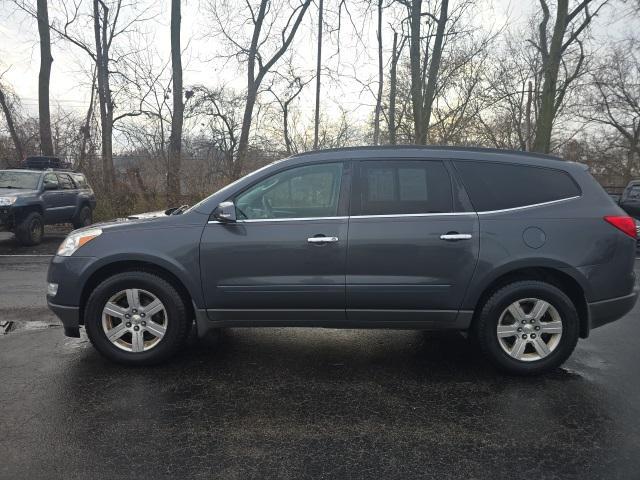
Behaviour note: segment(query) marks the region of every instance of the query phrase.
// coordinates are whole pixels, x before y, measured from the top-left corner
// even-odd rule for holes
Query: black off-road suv
[[[25,245],[36,245],[42,241],[45,224],[72,223],[75,229],[92,224],[92,213],[96,205],[95,196],[84,175],[65,168],[58,159],[45,157],[31,157],[26,160],[24,169],[0,170],[0,230],[8,230],[14,232],[18,240]]]

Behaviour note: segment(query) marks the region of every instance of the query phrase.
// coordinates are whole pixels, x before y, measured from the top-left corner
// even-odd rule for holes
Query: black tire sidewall
[[[575,307],[567,295],[553,285],[537,281],[523,281],[511,284],[499,290],[492,295],[483,307],[478,325],[477,336],[481,347],[485,354],[500,368],[514,374],[538,374],[554,369],[563,363],[571,354],[576,346],[579,335],[579,318]],[[496,333],[497,326],[500,316],[509,305],[516,301],[525,298],[538,298],[548,302],[558,311],[563,323],[562,336],[558,345],[553,352],[543,359],[529,362],[516,360],[508,355],[500,346]]]
[[[162,362],[174,354],[184,343],[188,331],[186,309],[182,299],[173,286],[158,276],[144,272],[126,272],[112,276],[99,284],[89,297],[86,305],[84,317],[87,333],[92,343],[103,355],[116,362],[132,365],[148,365]],[[102,311],[109,298],[117,292],[130,288],[134,288],[146,290],[156,296],[163,304],[166,310],[168,318],[167,331],[157,346],[146,352],[128,352],[117,347],[108,340],[102,326]]]
[[[36,212],[30,212],[18,226],[16,230],[16,236],[22,244],[31,246],[41,243],[44,235],[44,222],[42,216]],[[32,234],[33,228],[36,223],[39,225],[39,238],[34,238]]]

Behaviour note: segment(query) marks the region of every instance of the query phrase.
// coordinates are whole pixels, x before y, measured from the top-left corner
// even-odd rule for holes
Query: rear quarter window
[[[455,168],[459,173],[474,206],[477,211],[490,211],[521,207],[579,196],[581,192],[578,186],[568,173],[551,168],[492,162],[454,161]]]
[[[72,174],[73,179],[78,188],[85,189],[83,188],[88,188],[88,184],[84,175],[80,174]]]

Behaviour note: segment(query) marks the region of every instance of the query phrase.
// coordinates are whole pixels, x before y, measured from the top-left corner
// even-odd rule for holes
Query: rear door
[[[456,197],[457,185],[450,175],[448,166],[440,160],[369,160],[358,162],[351,201],[346,284],[348,320],[377,321],[388,324],[412,322],[441,324],[445,327],[455,327],[459,309],[476,264],[479,246],[477,214],[462,206]]]
[[[68,221],[76,214],[77,202],[78,190],[70,175],[65,173],[57,173],[61,191],[61,209],[63,220]]]

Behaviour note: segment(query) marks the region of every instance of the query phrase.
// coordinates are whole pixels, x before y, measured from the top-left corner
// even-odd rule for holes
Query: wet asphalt
[[[0,479],[79,478],[222,478],[226,479],[269,478],[456,478],[640,479],[640,351],[637,338],[640,310],[638,306],[624,319],[594,331],[588,340],[583,340],[563,368],[539,378],[509,377],[497,372],[475,352],[461,335],[413,331],[308,329],[230,329],[204,343],[192,339],[187,349],[166,365],[149,368],[129,368],[111,364],[98,355],[85,338],[66,339],[54,317],[47,312],[42,299],[47,258],[0,257],[0,320],[13,319],[18,328],[0,338]]]

